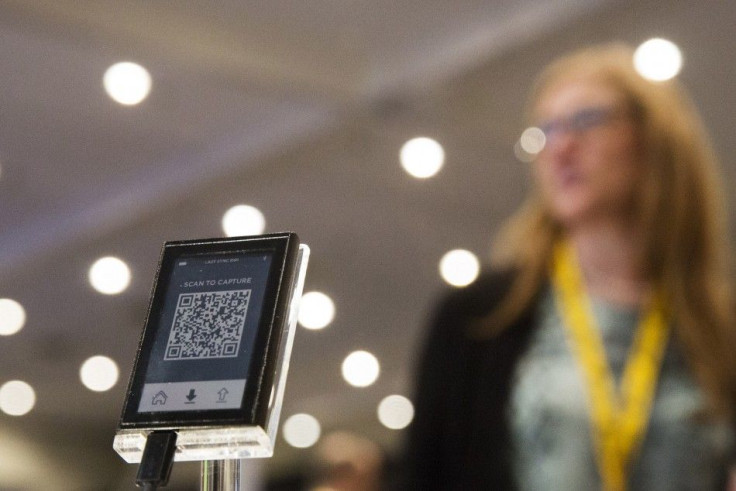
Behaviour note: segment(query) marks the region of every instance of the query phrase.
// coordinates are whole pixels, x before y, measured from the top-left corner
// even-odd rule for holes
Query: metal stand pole
[[[228,460],[202,461],[200,491],[241,491],[241,460],[233,459]]]

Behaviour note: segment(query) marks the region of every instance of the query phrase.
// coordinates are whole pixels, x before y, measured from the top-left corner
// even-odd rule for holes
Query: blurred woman
[[[416,412],[407,447],[411,489],[648,490],[725,489],[734,445],[734,414],[736,410],[736,340],[725,213],[715,159],[697,114],[677,82],[654,83],[645,80],[632,68],[632,50],[615,45],[586,49],[558,60],[543,72],[530,98],[529,119],[544,134],[545,144],[533,163],[534,189],[524,206],[508,223],[496,244],[495,268],[466,289],[449,294],[436,313],[421,362],[416,397]]]

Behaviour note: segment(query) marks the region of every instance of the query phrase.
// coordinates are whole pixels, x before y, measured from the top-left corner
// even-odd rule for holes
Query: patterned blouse
[[[551,290],[541,296],[538,319],[540,323],[517,367],[509,407],[509,418],[514,449],[514,473],[520,490],[586,490],[601,489],[591,434],[586,390],[581,372],[572,353]],[[707,419],[704,415],[705,396],[690,372],[681,353],[670,339],[661,370],[654,402],[646,434],[629,474],[628,489],[653,491],[678,490],[710,490],[720,488],[735,439],[728,425]],[[622,375],[639,317],[638,310],[593,299],[593,309],[603,340],[609,365],[618,384]]]

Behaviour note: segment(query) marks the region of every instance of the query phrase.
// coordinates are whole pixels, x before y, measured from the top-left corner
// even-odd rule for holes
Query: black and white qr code
[[[231,290],[226,291],[179,294],[177,305],[165,353],[164,360],[204,359],[237,357],[243,333],[250,297],[251,290]]]

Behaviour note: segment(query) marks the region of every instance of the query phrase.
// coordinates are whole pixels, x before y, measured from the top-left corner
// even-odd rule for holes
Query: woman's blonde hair
[[[674,334],[698,380],[710,395],[717,412],[733,412],[736,393],[736,345],[726,212],[717,162],[697,112],[683,90],[676,81],[654,83],[643,79],[633,67],[633,50],[622,45],[606,45],[576,52],[553,63],[542,73],[532,93],[529,108],[533,107],[550,88],[565,81],[582,79],[598,81],[620,92],[626,100],[638,126],[645,170],[637,205],[637,218],[645,235],[647,273],[653,282],[661,284],[669,301],[674,323]],[[561,230],[540,197],[538,190],[534,190],[520,209],[503,228],[495,245],[494,263],[515,269],[518,273],[507,297],[483,324],[492,332],[507,326],[532,304],[547,278],[552,247]]]

